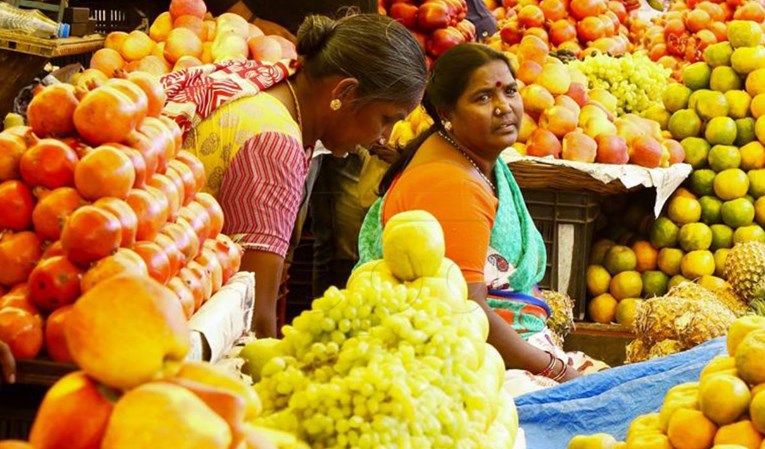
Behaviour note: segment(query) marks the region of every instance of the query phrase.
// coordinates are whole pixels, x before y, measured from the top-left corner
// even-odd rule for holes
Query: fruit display
[[[630,113],[644,113],[652,107],[661,105],[663,93],[667,84],[667,79],[671,72],[662,66],[651,61],[647,56],[638,54],[634,55],[630,54],[618,58],[603,54],[586,56],[583,61],[574,61],[570,63],[581,71],[588,78],[590,88],[600,88],[606,90],[617,98],[617,115],[621,116]]]
[[[381,7],[389,17],[401,23],[407,28],[411,30],[426,53],[429,64],[450,48],[461,43],[470,42],[476,40],[476,30],[474,24],[466,19],[467,13],[467,3],[463,0],[381,0]]]
[[[8,344],[16,358],[35,358],[44,347],[53,361],[70,362],[73,356],[61,332],[80,298],[117,274],[131,274],[150,277],[169,288],[187,319],[240,268],[241,248],[221,232],[223,225],[223,210],[212,196],[201,191],[205,181],[204,167],[193,154],[180,150],[180,129],[174,122],[158,116],[166,99],[158,83],[151,75],[135,72],[126,79],[112,79],[88,92],[67,84],[55,84],[42,89],[31,101],[27,113],[30,126],[11,127],[0,134],[0,276],[0,286],[8,290],[0,299],[0,339]]]
[[[411,140],[423,132],[427,130],[433,125],[433,121],[422,106],[418,106],[408,115],[406,119],[397,122],[392,129],[387,143],[394,148],[402,148]]]
[[[639,31],[640,35],[636,37],[636,41],[648,54],[651,59],[672,70],[676,78],[680,79],[682,69],[688,64],[706,60],[705,50],[712,45],[728,41],[727,25],[732,20],[751,21],[759,25],[765,18],[765,4],[760,0],[720,2],[705,1],[673,2],[668,12],[657,17],[651,26]]]
[[[215,18],[207,14],[207,8],[203,0],[172,0],[168,11],[162,13],[153,22],[148,33],[138,30],[128,33],[120,31],[109,33],[106,37],[104,48],[96,51],[90,62],[90,69],[78,76],[77,83],[114,77],[116,72],[123,70],[128,72],[141,71],[161,76],[170,72],[204,64],[215,63],[233,59],[251,59],[268,62],[274,62],[284,59],[295,59],[297,55],[294,44],[280,36],[266,36],[257,26],[250,24],[238,14],[225,13]]]
[[[261,449],[277,447],[277,441],[290,441],[291,445],[278,447],[308,448],[293,436],[271,429],[263,429],[252,424],[262,413],[261,401],[251,387],[236,377],[208,363],[184,361],[192,345],[185,312],[174,290],[147,276],[132,273],[109,277],[83,294],[71,308],[63,328],[69,351],[80,370],[66,375],[55,383],[46,394],[38,410],[29,435],[30,446],[39,449],[67,448],[72,449],[100,448],[113,449],[144,447],[156,448]]]
[[[434,217],[423,211],[409,211],[397,215],[387,222],[382,236],[383,259],[366,263],[353,272],[345,291],[332,287],[289,325],[283,328],[284,340],[257,340],[243,349],[248,371],[258,380],[255,387],[263,403],[263,413],[254,423],[292,433],[313,447],[339,448],[410,447],[424,448],[483,447],[488,448],[513,447],[518,423],[513,399],[503,389],[505,369],[502,357],[487,341],[488,320],[482,308],[467,298],[467,286],[459,268],[444,256],[445,250],[443,232]]]
[[[761,387],[765,381],[763,364],[765,360],[765,318],[758,316],[746,316],[736,320],[729,327],[727,341],[727,355],[719,355],[712,359],[701,372],[698,381],[676,385],[667,391],[659,412],[638,416],[630,423],[624,442],[618,443],[614,437],[606,434],[584,435],[575,436],[568,445],[569,449],[585,448],[600,449],[623,447],[628,449],[647,448],[721,448],[742,448],[757,449],[761,447],[765,433],[765,390]]]
[[[551,49],[565,51],[578,58],[592,51],[607,53],[614,55],[622,55],[630,51],[632,46],[628,38],[628,30],[625,25],[629,16],[622,1],[590,0],[554,0],[528,1],[503,0],[503,10],[497,13],[504,18],[498,24],[500,32],[493,39],[502,42],[507,50],[513,52],[526,36],[535,36]]]

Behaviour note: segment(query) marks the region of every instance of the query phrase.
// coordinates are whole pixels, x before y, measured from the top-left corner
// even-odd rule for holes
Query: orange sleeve
[[[496,214],[497,200],[486,187],[467,173],[464,168],[452,162],[445,161],[424,164],[407,170],[394,184],[386,197],[383,213],[383,223],[398,213],[410,210],[424,210],[434,215],[440,223],[444,231],[446,247],[446,257],[450,258],[460,267],[467,283],[483,283],[485,267],[491,232]]]

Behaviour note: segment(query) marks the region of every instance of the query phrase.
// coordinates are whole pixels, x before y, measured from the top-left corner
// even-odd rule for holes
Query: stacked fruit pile
[[[398,21],[411,30],[427,54],[429,64],[450,48],[461,43],[474,41],[476,37],[476,28],[467,18],[467,3],[463,0],[382,0],[382,7],[390,17]]]
[[[527,36],[534,36],[552,49],[566,51],[576,56],[587,54],[583,49],[590,49],[614,55],[623,55],[632,48],[627,36],[628,31],[625,25],[628,16],[624,5],[621,1],[591,0],[542,0],[538,3],[534,1],[504,1],[506,8],[504,13],[499,13],[507,18],[499,23],[500,32],[498,37],[507,47],[508,51],[514,52],[516,46]]]
[[[765,9],[761,0],[718,2],[693,0],[686,2],[674,2],[669,12],[658,17],[654,24],[641,32],[640,46],[646,50],[651,59],[672,70],[679,79],[681,69],[687,64],[704,60],[704,51],[710,45],[727,41],[727,22],[734,20],[745,20],[761,24],[765,18]]]
[[[0,269],[0,293],[11,290],[0,299],[0,339],[8,344],[17,358],[34,358],[43,346],[42,314],[48,317],[45,332],[47,352],[55,361],[72,361],[62,335],[62,328],[76,301],[110,277],[126,273],[149,276],[168,287],[188,318],[240,268],[240,248],[222,233],[223,212],[213,197],[200,191],[205,183],[204,167],[196,157],[180,148],[180,130],[174,122],[158,116],[166,100],[160,85],[151,75],[136,72],[127,79],[114,79],[87,93],[64,83],[47,87],[35,96],[28,108],[29,127],[13,127],[0,134]],[[116,313],[115,320],[123,320],[122,313]]]
[[[394,125],[389,138],[388,144],[395,148],[402,148],[411,140],[431,127],[434,122],[422,106],[418,106],[408,115],[406,119],[398,122]]]
[[[748,316],[736,320],[730,327],[727,340],[728,356],[716,356],[701,372],[699,381],[681,384],[669,389],[659,412],[640,416],[633,420],[626,434],[626,443],[617,443],[612,436],[605,434],[574,437],[569,444],[569,449],[581,448],[602,449],[619,447],[632,448],[709,448],[713,447],[760,448],[765,434],[765,343],[765,317]]]
[[[92,71],[85,72],[84,79],[112,78],[119,69],[129,72],[138,70],[160,76],[173,71],[205,64],[234,59],[251,59],[269,62],[296,58],[295,45],[280,36],[265,36],[261,30],[236,14],[225,13],[215,19],[208,15],[204,0],[172,0],[168,11],[159,15],[151,26],[148,34],[137,30],[130,33],[113,32],[106,36],[105,47],[94,54],[89,64]]]
[[[527,36],[521,41],[516,54],[508,53],[512,63],[518,67],[516,71],[524,107],[524,114],[515,148],[522,154],[540,157],[550,156],[574,161],[619,164],[630,163],[650,168],[665,167],[682,161],[684,157],[681,146],[675,141],[664,138],[659,124],[634,114],[628,114],[617,118],[618,99],[602,86],[587,90],[588,80],[573,64],[566,64],[549,54],[549,49],[534,36]]]
[[[129,274],[110,277],[86,292],[73,307],[63,327],[68,349],[81,370],[67,375],[54,384],[44,398],[31,429],[30,444],[17,442],[16,449],[90,448],[123,449],[142,447],[160,449],[204,448],[209,449],[257,449],[274,448],[278,440],[291,441],[294,449],[307,447],[291,435],[254,426],[251,422],[258,418],[262,410],[261,401],[249,385],[207,363],[183,361],[190,349],[190,335],[184,312],[174,292],[149,277]]]
[[[498,352],[487,343],[488,323],[485,313],[477,304],[467,299],[467,286],[459,268],[444,256],[443,232],[436,219],[424,211],[410,211],[395,216],[386,225],[382,236],[384,259],[370,262],[359,268],[349,279],[347,291],[331,288],[288,326],[283,327],[284,339],[279,342],[257,341],[244,350],[249,354],[249,369],[259,381],[255,387],[263,402],[264,414],[256,423],[294,433],[313,447],[399,447],[436,448],[471,447],[488,448],[513,447],[518,424],[513,400],[503,389],[505,365]]]

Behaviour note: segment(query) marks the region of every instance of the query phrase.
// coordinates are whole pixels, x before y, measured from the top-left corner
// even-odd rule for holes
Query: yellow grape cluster
[[[255,387],[264,405],[264,413],[258,424],[294,433],[314,448],[494,448],[511,447],[517,427],[517,417],[512,399],[502,388],[504,364],[498,353],[486,343],[471,317],[477,305],[467,300],[461,310],[442,298],[433,297],[427,288],[419,289],[383,282],[362,281],[354,285],[354,291],[331,288],[288,326],[284,326],[283,355],[269,360],[263,367],[260,381]]]
[[[582,61],[571,62],[588,78],[590,89],[599,88],[607,90],[617,98],[617,112],[619,116],[629,113],[639,113],[653,106],[662,104],[662,96],[671,74],[670,70],[650,60],[647,56],[640,54],[629,54],[619,57],[614,57],[604,54],[599,54],[587,57]]]

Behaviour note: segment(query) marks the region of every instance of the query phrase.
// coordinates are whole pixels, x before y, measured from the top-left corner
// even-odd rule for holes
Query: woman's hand
[[[566,367],[566,372],[564,377],[562,378],[561,382],[567,382],[582,376],[582,374],[577,370],[571,366],[566,364],[565,369]]]
[[[1,341],[0,342],[0,369],[2,376],[0,376],[0,385],[4,383],[12,384],[15,383],[16,367],[15,361],[8,345]]]
[[[399,157],[400,153],[396,148],[383,144],[373,144],[369,150],[369,154],[378,157],[389,164],[391,164]]]

